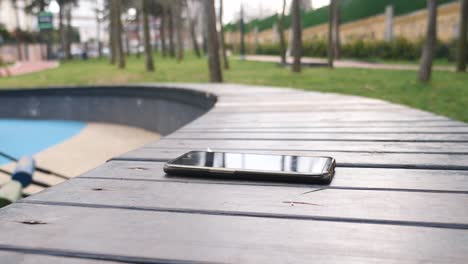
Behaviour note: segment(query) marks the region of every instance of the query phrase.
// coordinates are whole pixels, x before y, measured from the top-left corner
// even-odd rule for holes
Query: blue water
[[[20,157],[26,155],[32,155],[64,141],[77,134],[85,127],[86,123],[81,122],[67,121],[43,120],[26,120],[4,119],[0,119],[0,151],[15,157]],[[9,161],[0,156],[0,165],[10,162]]]

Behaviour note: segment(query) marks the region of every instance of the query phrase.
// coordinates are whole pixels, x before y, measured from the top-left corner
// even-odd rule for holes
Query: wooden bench
[[[118,262],[147,263],[187,263],[208,262],[263,263],[313,263],[376,262],[403,263],[423,262],[465,263],[468,259],[468,125],[426,112],[374,99],[296,90],[226,84],[172,84],[165,87],[192,89],[217,96],[217,103],[210,111],[159,141],[117,157],[89,172],[0,210],[0,263],[94,263],[104,260]],[[162,170],[164,162],[190,150],[206,150],[315,155],[330,155],[337,159],[336,175],[330,186],[197,179],[165,176]]]

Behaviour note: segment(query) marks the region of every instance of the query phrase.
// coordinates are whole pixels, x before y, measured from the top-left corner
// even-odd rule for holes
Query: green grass
[[[305,68],[301,74],[291,73],[289,69],[279,67],[272,63],[254,62],[231,60],[232,69],[224,73],[225,82],[247,84],[291,87],[309,90],[357,95],[382,99],[437,113],[451,118],[468,122],[468,73],[464,74],[438,71],[433,73],[433,79],[429,85],[423,85],[416,81],[417,72],[412,71],[369,70],[365,69],[339,69],[331,70],[324,68]],[[73,61],[62,64],[59,68],[23,76],[4,78],[0,78],[0,88],[28,87],[71,85],[116,84],[152,82],[208,82],[207,59],[198,59],[188,55],[182,63],[178,63],[173,60],[156,58],[156,70],[153,74],[145,72],[143,59],[130,58],[127,63],[127,69],[121,70],[108,64],[106,60]]]

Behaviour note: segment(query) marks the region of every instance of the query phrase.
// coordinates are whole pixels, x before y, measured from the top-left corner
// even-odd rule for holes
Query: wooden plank
[[[379,190],[384,190],[430,192],[468,192],[468,171],[419,170],[397,169],[361,168],[346,168],[340,167],[336,168],[334,179],[329,186],[319,185],[264,182],[257,182],[238,180],[226,180],[218,179],[215,181],[208,179],[175,176],[167,177],[163,171],[164,162],[115,161],[111,161],[75,179],[90,178],[131,180],[142,181],[171,181],[185,183],[199,182],[213,184],[256,185],[294,187],[324,188],[358,190],[362,189]]]
[[[214,139],[231,140],[268,140],[287,141],[291,140],[310,141],[325,141],[329,140],[342,141],[367,141],[398,142],[463,142],[468,143],[468,133],[436,133],[432,134],[426,133],[422,134],[414,133],[335,133],[292,133],[288,132],[266,133],[236,132],[215,133],[207,132],[200,133],[194,132],[180,132],[168,136],[165,138],[176,139],[182,139],[186,140],[195,139],[201,139],[210,140]]]
[[[420,169],[457,170],[468,170],[468,155],[456,154],[437,154],[431,153],[427,154],[417,153],[387,153],[365,152],[359,151],[353,152],[306,150],[251,150],[236,148],[220,148],[209,146],[212,151],[238,152],[253,153],[299,155],[310,155],[330,156],[336,158],[338,167],[350,166],[359,167],[404,168]],[[161,147],[157,148],[142,148],[126,153],[113,159],[129,160],[166,161],[175,158],[191,150],[197,150],[206,151],[208,147],[200,148],[193,148],[189,147],[177,148],[166,148]]]
[[[272,114],[264,113],[258,113],[253,115],[252,113],[240,114],[225,114],[221,115],[209,114],[199,118],[203,120],[203,124],[209,124],[214,122],[231,123],[247,123],[251,122],[272,123],[280,122],[283,123],[311,123],[334,121],[348,122],[353,121],[367,122],[369,123],[375,121],[381,122],[388,121],[406,121],[417,120],[418,122],[429,121],[447,121],[448,119],[444,117],[439,117],[425,113],[423,114],[407,112],[379,112],[353,111],[351,112],[346,111],[342,112],[338,112],[296,113],[276,113]]]
[[[468,144],[452,143],[416,142],[368,142],[348,141],[344,142],[336,141],[291,141],[285,140],[281,141],[263,140],[254,140],[256,141],[243,140],[179,140],[181,139],[173,140],[166,138],[163,140],[153,143],[147,145],[148,148],[190,148],[188,149],[225,148],[243,150],[274,150],[297,151],[308,151],[312,152],[316,150],[329,151],[355,151],[378,152],[420,153],[435,153],[468,154]]]
[[[204,261],[238,263],[310,263],[311,259],[321,263],[401,262],[437,262],[464,263],[468,256],[468,230],[462,230],[391,225],[321,221],[302,221],[272,218],[200,214],[192,213],[160,212],[135,208],[116,208],[17,204],[16,206],[5,209],[0,217],[1,240],[3,244],[19,247],[34,247],[38,245],[46,249],[57,249],[155,259],[176,259],[190,261]],[[47,224],[40,225],[25,225],[20,222],[33,219]]]
[[[450,120],[444,121],[435,120],[433,121],[426,120],[422,121],[414,119],[416,120],[389,120],[385,121],[379,120],[357,121],[352,122],[352,121],[321,120],[320,122],[303,122],[299,121],[291,122],[283,122],[279,121],[273,122],[254,122],[230,123],[226,121],[217,123],[193,122],[183,127],[186,128],[195,128],[199,129],[206,128],[215,128],[219,129],[228,128],[244,129],[259,128],[282,128],[286,129],[303,128],[310,128],[325,127],[329,128],[352,127],[361,127],[365,128],[378,127],[386,127],[384,128],[393,127],[466,127],[466,124],[459,122]]]
[[[455,134],[461,134],[463,135],[468,134],[468,126],[439,126],[435,127],[427,126],[426,127],[410,126],[405,127],[401,126],[373,127],[352,126],[344,127],[331,126],[329,127],[316,127],[294,128],[281,127],[275,128],[212,128],[199,128],[201,129],[186,127],[182,128],[177,131],[177,134],[186,133],[265,133],[263,134],[272,133],[305,134],[321,133],[334,134],[354,134],[359,133],[366,134],[364,133],[385,134],[389,133],[396,134],[396,133],[403,134],[446,134],[450,135]]]
[[[35,247],[20,247],[0,244],[0,259],[4,260],[7,263],[36,264],[48,264],[52,263],[69,264],[90,264],[103,263],[104,260],[106,264],[121,264],[121,261],[115,261],[109,260],[114,256],[109,256],[87,252],[82,252],[70,250],[61,250],[39,249]]]
[[[351,219],[357,219],[362,222],[374,222],[395,221],[402,225],[404,221],[423,226],[437,226],[453,228],[462,224],[461,228],[468,229],[468,192],[462,193],[442,193],[377,190],[322,189],[315,187],[301,187],[289,188],[282,186],[241,185],[223,184],[211,184],[190,182],[129,181],[114,179],[100,179],[95,176],[90,179],[73,179],[61,184],[59,188],[53,188],[49,190],[27,198],[23,202],[39,201],[47,203],[52,202],[94,204],[110,206],[176,208],[182,210],[212,211],[234,215],[241,213],[273,215],[283,215],[288,218],[306,218],[311,217],[332,218],[338,221],[347,221]],[[138,173],[136,170],[127,173]]]

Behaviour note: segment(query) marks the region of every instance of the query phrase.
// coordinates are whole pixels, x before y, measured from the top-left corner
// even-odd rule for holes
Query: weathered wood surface
[[[91,263],[107,260],[113,262],[160,263],[224,262],[233,263],[330,263],[397,262],[410,263],[419,262],[466,263],[468,254],[468,125],[429,113],[373,99],[284,89],[225,85],[174,85],[217,94],[218,102],[214,109],[162,140],[122,155],[83,175],[25,199],[0,211],[0,259],[2,263]],[[328,186],[223,180],[170,176],[165,175],[162,170],[164,162],[192,149],[208,149],[216,150],[313,155],[330,155],[337,159],[336,176]]]

